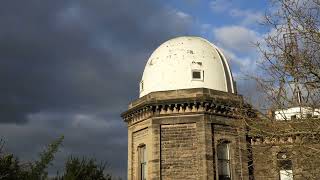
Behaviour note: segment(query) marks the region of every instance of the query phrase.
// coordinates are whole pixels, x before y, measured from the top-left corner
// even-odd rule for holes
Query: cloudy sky
[[[120,117],[120,113],[126,110],[128,103],[134,99],[138,98],[138,86],[145,63],[153,50],[163,42],[176,36],[189,35],[202,36],[222,48],[229,59],[234,76],[239,82],[238,87],[244,94],[248,92],[248,85],[241,80],[241,74],[246,73],[253,73],[256,69],[255,61],[259,58],[252,43],[260,40],[268,30],[258,24],[267,9],[267,0],[171,0],[167,1],[145,0],[60,0],[51,1],[47,0],[1,0],[0,10],[0,137],[6,141],[6,151],[15,153],[23,160],[35,160],[46,145],[61,135],[65,135],[65,140],[50,171],[51,173],[61,169],[65,157],[69,155],[94,157],[103,161],[108,161],[114,174],[126,177],[127,157],[127,138],[126,125]]]

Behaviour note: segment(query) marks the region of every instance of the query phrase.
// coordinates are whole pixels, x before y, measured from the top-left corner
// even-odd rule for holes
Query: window
[[[217,151],[218,165],[218,172],[219,180],[231,180],[230,165],[230,157],[229,146],[229,142],[225,141],[224,141],[220,143],[219,143],[217,147]]]
[[[283,152],[279,152],[277,156],[277,160],[279,171],[279,180],[293,180],[293,175],[292,162],[288,153],[284,151]]]
[[[297,116],[296,115],[292,115],[291,118],[291,120],[296,120],[297,118]]]
[[[139,169],[138,167],[139,171],[139,180],[146,180],[147,178],[147,159],[146,146],[144,145],[140,145],[138,148],[138,157]]]
[[[198,70],[192,70],[192,80],[203,80],[204,75],[204,71]]]
[[[193,79],[201,79],[201,72],[197,71],[193,71],[192,73]]]
[[[311,113],[307,113],[306,116],[306,118],[311,118],[312,116],[312,114]]]

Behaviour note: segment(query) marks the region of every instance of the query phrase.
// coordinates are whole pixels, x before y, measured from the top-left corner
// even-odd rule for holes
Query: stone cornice
[[[243,104],[242,97],[234,94],[211,90],[203,88],[198,89],[179,90],[163,92],[158,92],[152,93],[137,100],[132,102],[129,106],[129,110],[125,112],[121,115],[124,120],[129,124],[133,124],[140,121],[151,117],[171,115],[186,114],[203,113],[216,115],[237,118],[239,114],[239,107],[242,102]]]
[[[238,109],[234,107],[221,104],[216,104],[212,102],[203,102],[197,101],[199,102],[177,103],[172,104],[170,103],[164,103],[160,104],[146,105],[133,111],[131,111],[122,114],[122,118],[127,122],[130,124],[154,116],[170,115],[179,114],[204,113],[225,116],[232,117],[236,118],[237,116]]]
[[[293,134],[284,136],[279,136],[267,137],[269,136],[263,137],[251,137],[251,144],[254,145],[272,145],[289,144],[293,144],[312,143],[314,140],[319,141],[320,134],[305,133],[303,134],[297,133]]]

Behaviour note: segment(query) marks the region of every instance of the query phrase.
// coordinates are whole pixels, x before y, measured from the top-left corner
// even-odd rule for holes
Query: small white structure
[[[320,116],[320,109],[314,109],[310,107],[291,107],[293,108],[283,109],[275,111],[275,119],[278,120],[291,120],[309,118],[319,118]]]
[[[235,93],[235,88],[233,79],[227,60],[217,47],[205,39],[198,37],[182,36],[184,37],[179,37],[166,41],[155,50],[147,61],[140,84],[140,97],[150,93],[151,92],[172,90],[196,88],[206,88],[228,92]]]
[[[280,180],[293,180],[293,171],[291,170],[280,170]]]

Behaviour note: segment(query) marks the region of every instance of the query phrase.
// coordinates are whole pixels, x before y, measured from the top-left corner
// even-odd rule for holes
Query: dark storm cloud
[[[186,34],[189,22],[177,15],[174,10],[161,6],[158,2],[145,0],[140,1],[122,0],[96,0],[68,1],[62,0],[50,1],[30,0],[26,1],[9,0],[1,2],[0,11],[0,79],[1,84],[0,91],[0,122],[24,123],[28,114],[44,111],[94,111],[98,109],[123,109],[130,98],[136,98],[138,91],[138,83],[144,63],[150,52],[163,41],[178,34]]]
[[[104,121],[103,118],[92,114],[56,113],[49,113],[43,112],[32,115],[27,123],[22,126],[19,124],[3,124],[0,127],[0,132],[5,134],[9,139],[5,146],[9,152],[13,152],[20,157],[21,161],[34,160],[38,159],[38,155],[44,148],[44,146],[58,137],[62,134],[64,134],[65,138],[62,146],[56,156],[52,167],[49,168],[49,174],[55,174],[57,170],[63,170],[63,164],[68,156],[87,157],[92,157],[100,161],[109,163],[112,169],[112,173],[125,177],[126,171],[127,137],[125,131],[125,124],[119,123],[119,119],[109,117],[108,121]]]
[[[4,138],[7,142],[6,146],[9,152],[12,152],[24,160],[34,160],[45,145],[62,134],[65,135],[64,146],[56,158],[54,166],[50,171],[60,170],[67,155],[86,155],[93,156],[100,160],[110,162],[113,172],[124,177],[126,173],[127,143],[126,126],[118,115],[126,108],[129,101],[138,97],[138,84],[146,61],[151,52],[162,42],[175,36],[187,34],[191,23],[190,17],[182,15],[175,10],[156,1],[144,0],[57,0],[53,1],[33,0],[24,1],[16,0],[3,0],[0,7],[0,138]]]

